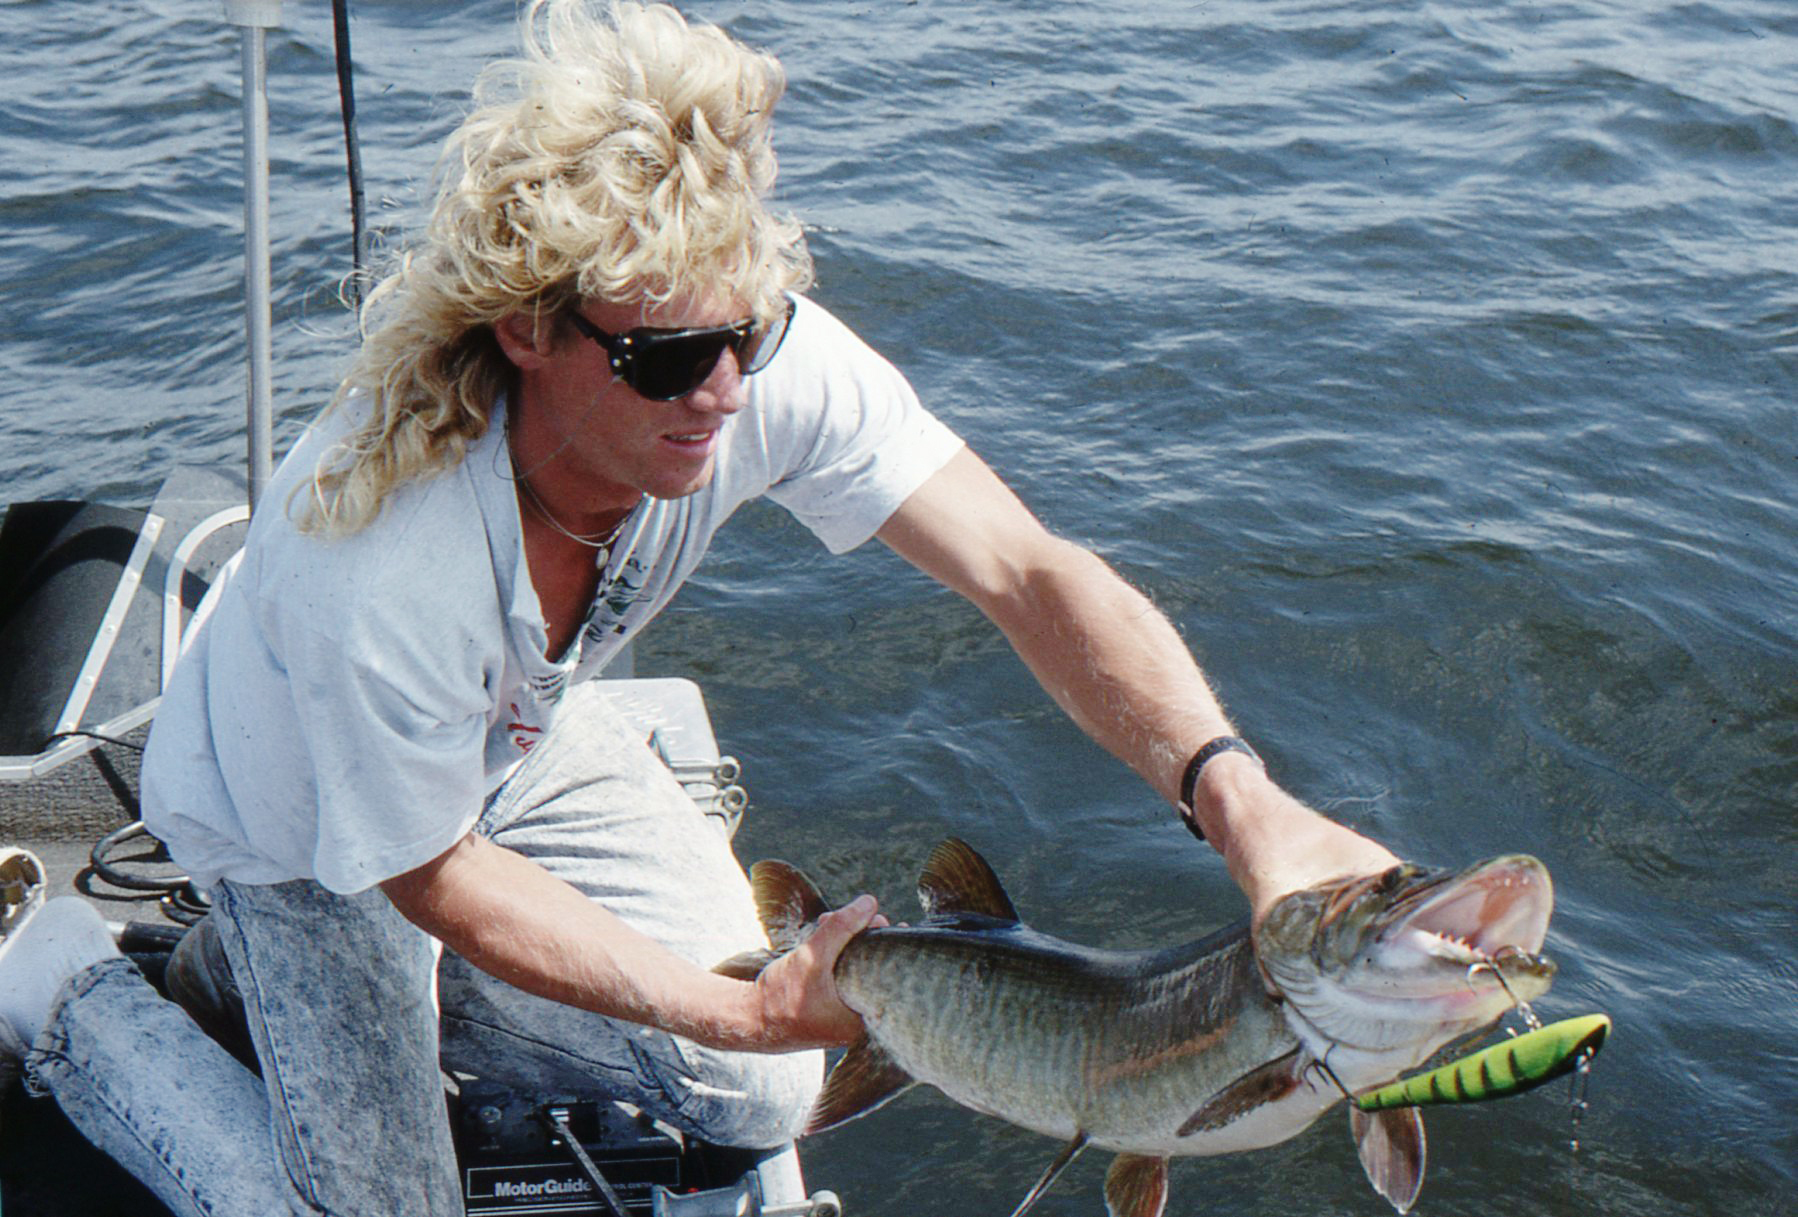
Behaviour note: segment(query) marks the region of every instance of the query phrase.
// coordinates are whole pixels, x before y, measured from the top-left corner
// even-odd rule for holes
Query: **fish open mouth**
[[[1551,883],[1546,869],[1532,857],[1515,855],[1494,859],[1414,891],[1393,906],[1398,920],[1382,937],[1387,944],[1407,948],[1464,968],[1518,954],[1534,956],[1543,947],[1553,903]]]
[[[1288,1016],[1315,1054],[1346,1047],[1363,1054],[1370,1079],[1411,1067],[1444,1043],[1490,1025],[1519,1003],[1533,1001],[1549,989],[1556,966],[1541,954],[1553,906],[1552,885],[1546,868],[1534,858],[1511,854],[1456,871],[1430,872],[1411,865],[1306,891],[1268,913],[1257,948],[1266,972],[1288,1001]],[[1309,935],[1306,949],[1291,949]]]
[[[1499,1003],[1498,1011],[1543,993],[1555,974],[1554,963],[1540,956],[1553,907],[1552,885],[1547,870],[1533,857],[1514,855],[1490,860],[1465,870],[1425,879],[1398,897],[1387,911],[1348,983],[1393,999],[1444,1002],[1455,1009]]]

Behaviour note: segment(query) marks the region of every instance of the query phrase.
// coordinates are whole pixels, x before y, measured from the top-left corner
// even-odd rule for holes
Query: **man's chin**
[[[703,467],[696,472],[680,475],[673,475],[657,479],[656,484],[645,488],[645,492],[656,499],[675,500],[691,496],[706,488],[711,482],[715,474],[715,463],[709,456]]]

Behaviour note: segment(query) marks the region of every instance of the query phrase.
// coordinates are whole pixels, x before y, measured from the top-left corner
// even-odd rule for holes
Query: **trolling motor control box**
[[[465,1083],[453,1127],[458,1149],[466,1212],[470,1215],[611,1217],[611,1212],[546,1114],[552,1108],[566,1113],[567,1125],[586,1154],[596,1163],[632,1217],[652,1212],[652,1188],[661,1187],[677,1193],[694,1186],[687,1150],[675,1136],[649,1120],[610,1103],[568,1101],[549,1105],[479,1081]]]

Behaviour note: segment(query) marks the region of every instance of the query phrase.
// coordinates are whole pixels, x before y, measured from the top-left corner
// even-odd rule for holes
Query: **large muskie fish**
[[[1067,1143],[1012,1217],[1027,1210],[1080,1150],[1089,1144],[1117,1151],[1104,1188],[1112,1217],[1160,1217],[1170,1156],[1221,1154],[1270,1146],[1300,1133],[1346,1094],[1389,1082],[1458,1038],[1486,1029],[1516,1004],[1546,992],[1555,968],[1539,955],[1553,903],[1549,875],[1533,857],[1505,856],[1452,873],[1407,866],[1292,893],[1273,906],[1252,945],[1246,922],[1185,946],[1145,951],[1096,950],[1059,940],[1023,926],[990,866],[963,841],[939,845],[919,878],[923,923],[866,930],[846,946],[834,970],[838,992],[868,1030],[831,1071],[806,1130],[825,1130],[869,1111],[917,1082],[929,1083],[963,1104]],[[1426,1152],[1421,1118],[1414,1107],[1368,1114],[1350,1109],[1360,1159],[1374,1187],[1404,1213],[1421,1187]],[[762,862],[752,869],[756,897],[775,954],[792,948],[829,906],[809,880],[784,862]],[[752,975],[757,961],[743,958],[723,970]]]

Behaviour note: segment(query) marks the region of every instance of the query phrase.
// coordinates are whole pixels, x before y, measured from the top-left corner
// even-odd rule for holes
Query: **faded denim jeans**
[[[51,1093],[82,1132],[149,1187],[178,1215],[322,1214],[381,1217],[462,1212],[439,1065],[546,1096],[624,1099],[684,1131],[719,1143],[771,1148],[795,1137],[822,1079],[822,1053],[729,1054],[525,994],[444,953],[374,889],[348,898],[299,880],[267,887],[222,883],[214,891],[214,918],[247,1007],[263,1078],[244,1068],[120,959],[94,966],[69,981],[27,1064],[33,1086]],[[724,838],[590,682],[573,689],[554,730],[491,799],[475,831],[534,859],[675,953],[704,966],[764,944],[744,875]],[[802,1187],[791,1155],[763,1175],[772,1199],[795,1200]]]

